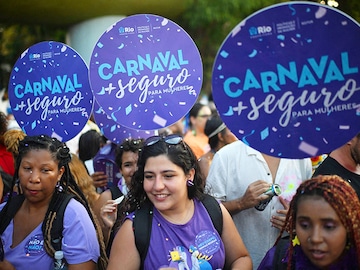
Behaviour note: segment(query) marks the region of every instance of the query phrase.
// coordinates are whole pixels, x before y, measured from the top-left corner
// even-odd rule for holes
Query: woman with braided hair
[[[20,194],[9,197],[8,203],[0,205],[0,229],[3,254],[0,248],[0,269],[15,269],[19,270],[32,268],[37,269],[53,269],[54,261],[54,254],[56,250],[62,250],[69,270],[85,270],[106,269],[107,259],[100,228],[97,223],[85,197],[76,183],[69,168],[71,157],[68,146],[56,139],[45,135],[38,136],[27,136],[19,143],[18,154],[15,164],[15,170],[13,186],[18,179],[20,187]],[[55,221],[62,218],[61,230],[59,238],[54,238],[52,230],[56,228]],[[73,194],[64,210],[60,211],[64,199],[70,196],[66,194]],[[14,207],[16,201],[18,206]]]
[[[286,221],[276,242],[273,248],[268,251],[258,269],[262,270],[269,269],[305,269],[309,270],[318,269],[359,269],[360,255],[360,203],[356,193],[348,183],[338,176],[334,175],[324,176],[320,175],[304,182],[298,187],[297,191],[290,204],[290,208],[286,217]],[[289,237],[281,237],[285,231],[289,232]]]

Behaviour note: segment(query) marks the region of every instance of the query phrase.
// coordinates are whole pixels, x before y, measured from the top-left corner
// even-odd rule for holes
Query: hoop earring
[[[194,186],[193,180],[189,179],[188,179],[186,184],[187,184],[188,187],[190,187]]]

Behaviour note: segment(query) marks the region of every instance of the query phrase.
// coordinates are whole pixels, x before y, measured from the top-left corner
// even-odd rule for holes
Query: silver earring
[[[309,242],[310,244],[311,240],[311,237],[309,236],[307,240],[307,242]]]
[[[194,186],[194,184],[192,180],[188,179],[187,182],[187,186],[190,187]]]
[[[57,191],[61,193],[62,191],[63,193],[63,188],[60,182],[60,180],[59,180],[56,185],[56,187]]]

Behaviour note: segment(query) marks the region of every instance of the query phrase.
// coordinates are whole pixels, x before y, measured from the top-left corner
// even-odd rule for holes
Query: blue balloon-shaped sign
[[[88,69],[84,61],[77,52],[70,47],[62,43],[51,41],[46,41],[35,44],[26,50],[16,62],[11,73],[9,85],[8,87],[10,104],[15,118],[20,126],[27,135],[32,135],[45,134],[57,138],[61,141],[68,141],[77,135],[83,128],[87,122],[91,114],[93,105],[93,96],[88,77]]]
[[[128,16],[112,25],[99,39],[94,48],[91,56],[89,74],[90,81],[95,98],[106,114],[122,126],[138,130],[155,130],[171,125],[183,117],[189,111],[196,101],[201,90],[203,71],[201,57],[195,44],[188,34],[179,26],[170,20],[159,16],[147,14]]]
[[[107,139],[116,144],[120,144],[123,140],[128,139],[145,139],[151,136],[157,135],[159,133],[155,130],[146,131],[144,130],[136,130],[132,129],[122,126],[116,122],[108,115],[104,111],[99,105],[95,99],[94,106],[93,115],[96,123],[100,129],[100,131]]]
[[[212,82],[214,102],[223,120],[236,136],[247,144],[261,152],[277,157],[300,158],[315,156],[326,153],[344,144],[360,131],[360,49],[360,28],[358,23],[347,15],[329,6],[307,2],[289,2],[271,6],[254,13],[236,26],[222,44],[215,59]]]

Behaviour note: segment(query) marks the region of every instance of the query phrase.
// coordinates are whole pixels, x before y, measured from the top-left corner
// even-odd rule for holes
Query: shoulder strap
[[[67,206],[70,200],[75,197],[73,194],[62,193],[58,193],[56,196],[58,197],[57,200],[58,203],[55,203],[54,208],[55,209],[49,209],[48,211],[49,213],[49,210],[56,211],[56,215],[51,228],[51,243],[55,251],[61,250],[61,241],[63,237],[63,225],[64,213]],[[43,222],[42,230],[44,234],[45,227]]]
[[[151,233],[152,226],[153,210],[152,212],[153,206],[149,201],[146,201],[141,208],[135,211],[135,216],[133,222],[133,226],[135,241],[136,246],[139,252],[141,260],[141,269],[143,269],[145,257],[146,257],[149,245]],[[222,212],[219,204],[215,198],[205,193],[201,201],[205,207],[208,212],[216,230],[217,230],[220,236],[222,235],[223,221]]]
[[[134,235],[135,239],[135,243],[140,255],[141,261],[141,270],[144,266],[144,261],[147,254],[148,249],[150,241],[151,231],[152,227],[153,211],[153,206],[150,201],[146,201],[141,208],[135,211],[135,216],[133,222]]]
[[[222,211],[221,210],[220,205],[216,199],[210,195],[208,194],[204,194],[204,196],[201,201],[205,207],[209,214],[213,224],[220,236],[222,235],[223,223]]]
[[[65,194],[61,193],[57,195],[60,203],[58,206],[57,213],[52,226],[51,233],[52,240],[52,244],[55,250],[61,250],[61,243],[63,227],[63,219],[65,210],[69,200],[75,196],[71,194]],[[10,204],[5,206],[0,213],[0,235],[4,232],[10,222],[14,217],[16,213],[19,209],[25,199],[23,195],[18,195],[11,198],[11,200],[7,203]],[[42,228],[44,234],[44,222]]]
[[[119,188],[118,186],[113,186],[109,188],[110,191],[112,196],[112,200],[114,200],[123,195],[123,194]]]
[[[14,217],[17,211],[18,211],[22,204],[25,198],[23,195],[16,195],[18,196],[13,196],[9,202],[8,201],[8,205],[5,205],[3,209],[1,210],[0,215],[0,234],[2,234],[5,230],[6,229],[10,222]]]
[[[286,270],[287,268],[287,263],[283,263],[282,260],[284,257],[285,256],[288,245],[290,239],[288,235],[283,237],[278,241],[278,242],[276,246],[273,262],[273,269],[278,270]]]

